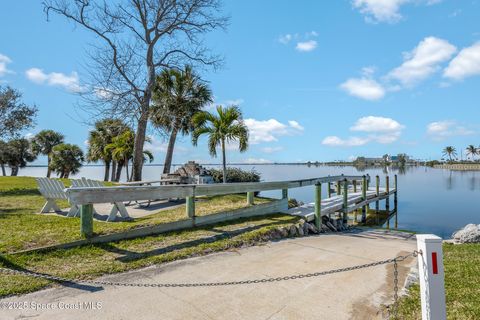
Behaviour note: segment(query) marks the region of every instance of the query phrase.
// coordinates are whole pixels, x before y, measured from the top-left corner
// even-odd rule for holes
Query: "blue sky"
[[[210,84],[218,104],[239,103],[251,133],[249,152],[240,154],[230,145],[227,156],[231,162],[306,161],[348,159],[358,155],[373,156],[405,152],[417,158],[428,159],[440,158],[443,146],[454,145],[459,151],[469,144],[480,145],[480,0],[353,0],[331,1],[250,1],[225,1],[224,11],[232,17],[227,31],[209,34],[205,41],[215,52],[225,57],[224,67],[217,71],[203,71],[202,75]],[[65,133],[67,142],[78,144],[84,148],[89,128],[81,119],[86,117],[76,106],[81,99],[74,93],[85,78],[88,45],[93,39],[92,35],[56,16],[47,22],[40,2],[3,1],[0,7],[0,82],[21,90],[27,103],[35,103],[40,111],[36,127],[24,133],[28,135],[49,128]],[[212,161],[203,142],[196,148],[192,147],[188,136],[179,140],[174,158],[176,164],[191,159],[207,162]],[[155,152],[157,164],[163,162],[165,143],[160,136],[155,136],[149,148]],[[45,163],[42,157],[36,163]]]

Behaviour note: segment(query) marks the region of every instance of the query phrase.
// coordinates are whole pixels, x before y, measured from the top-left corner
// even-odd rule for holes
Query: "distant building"
[[[387,163],[397,164],[403,161],[406,163],[410,163],[414,160],[411,160],[409,156],[405,154],[399,154],[395,156],[391,156],[387,154],[383,155],[385,156],[379,157],[359,157],[354,161],[356,164],[368,166],[381,165],[383,165]]]

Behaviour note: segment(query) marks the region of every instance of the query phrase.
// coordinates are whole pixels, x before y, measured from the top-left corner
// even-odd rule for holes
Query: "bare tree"
[[[85,28],[94,34],[98,40],[91,45],[88,73],[90,77],[88,87],[84,87],[82,94],[86,101],[85,106],[97,116],[117,117],[132,120],[136,128],[132,175],[135,181],[141,180],[144,157],[143,151],[150,112],[150,103],[155,82],[156,70],[160,68],[178,68],[188,63],[217,67],[222,60],[218,57],[210,54],[209,50],[203,45],[202,35],[210,31],[227,26],[228,19],[220,14],[221,5],[220,0],[125,0],[112,2],[101,0],[45,0],[43,4],[48,20],[50,13],[56,13]]]

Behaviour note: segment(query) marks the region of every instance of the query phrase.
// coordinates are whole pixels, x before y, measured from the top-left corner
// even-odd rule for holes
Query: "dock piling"
[[[321,183],[317,183],[315,186],[315,224],[318,230],[321,230],[322,223],[321,210]]]
[[[339,181],[337,181],[337,192],[336,190],[337,195],[341,195],[341,182]]]
[[[345,179],[343,181],[343,204],[343,223],[346,224],[348,223],[348,181],[349,180]]]
[[[330,198],[332,194],[332,186],[331,182],[328,182],[328,191],[327,189],[328,193],[327,191],[328,195],[328,198]]]
[[[376,224],[379,224],[380,219],[379,218],[379,203],[378,199],[375,203],[376,222]],[[380,186],[380,178],[377,174],[376,177],[376,194],[377,200],[380,194],[379,190]]]
[[[364,174],[362,181],[362,201],[366,201],[367,199],[367,178]],[[362,223],[365,223],[366,221],[367,210],[367,206],[365,203],[362,207]]]
[[[395,220],[394,224],[395,222],[394,228],[397,229],[398,227],[398,202],[397,191],[398,181],[396,173],[394,176],[394,204]]]
[[[389,229],[390,229],[390,196],[389,194],[390,192],[389,178],[388,174],[385,178],[386,180],[386,201],[385,208],[387,216],[386,223],[386,228]]]

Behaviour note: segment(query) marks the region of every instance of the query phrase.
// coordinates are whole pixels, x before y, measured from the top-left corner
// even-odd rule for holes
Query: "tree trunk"
[[[3,176],[6,176],[6,173],[5,164],[3,163],[0,164],[1,167]]]
[[[146,135],[146,131],[148,122],[148,107],[150,99],[148,99],[147,107],[147,111],[143,111],[143,112],[138,122],[135,137],[134,147],[134,151],[132,165],[132,181],[142,181],[142,173],[144,158],[143,149]]]
[[[178,130],[175,126],[171,133],[166,154],[163,172],[165,174],[171,173],[170,172],[172,162],[174,147],[176,140]]]
[[[109,180],[110,170],[110,161],[105,161],[105,166],[104,181],[108,181]]]
[[[47,173],[46,177],[49,178],[50,178],[51,174],[51,169],[50,167],[51,157],[49,153],[47,156]]]
[[[112,161],[112,169],[110,181],[115,181],[117,167],[117,163],[116,161]]]
[[[223,183],[226,183],[227,181],[227,176],[226,159],[225,141],[226,140],[222,139],[221,148],[222,146],[222,154],[223,172]]]
[[[18,167],[14,166],[12,166],[11,169],[11,176],[17,176],[18,172]]]
[[[131,177],[129,176],[129,172],[128,168],[129,162],[127,158],[125,161],[126,176],[126,180],[127,182],[131,181]]]
[[[115,180],[113,181],[117,182],[120,181],[122,169],[123,169],[123,164],[122,162],[118,162],[117,164]]]

